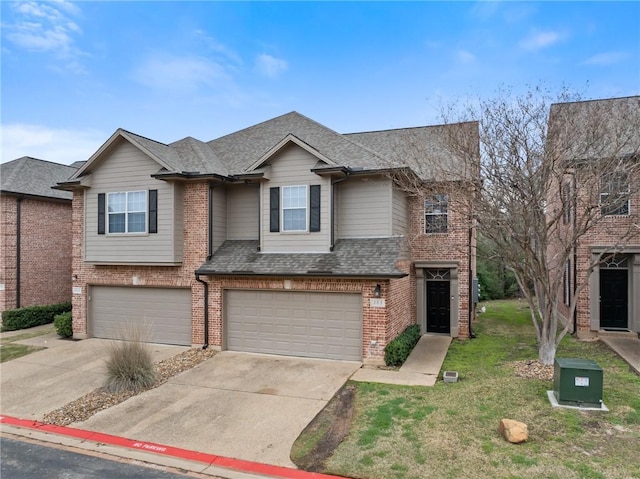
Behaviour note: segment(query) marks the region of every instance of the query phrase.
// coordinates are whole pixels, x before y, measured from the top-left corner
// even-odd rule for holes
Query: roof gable
[[[169,170],[173,170],[176,162],[175,153],[166,145],[132,133],[122,129],[118,129],[84,164],[70,179],[72,181],[83,177],[92,173],[121,141],[127,141],[155,161],[162,168]]]
[[[295,144],[317,158],[322,163],[332,166],[338,166],[335,162],[321,153],[310,145],[301,140],[294,135],[289,134],[275,145],[254,163],[244,170],[248,172],[253,171],[262,166],[281,151],[286,145]]]
[[[216,154],[227,166],[231,174],[243,172],[261,163],[278,144],[288,138],[292,141],[299,141],[301,146],[309,151],[313,151],[316,156],[336,165],[348,165],[354,163],[360,165],[380,163],[380,159],[374,152],[336,132],[296,112],[291,112],[286,114],[214,140],[208,143]]]

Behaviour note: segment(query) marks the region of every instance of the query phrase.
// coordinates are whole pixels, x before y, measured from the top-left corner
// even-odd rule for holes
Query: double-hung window
[[[146,233],[147,217],[147,191],[131,191],[129,192],[115,192],[107,194],[107,223],[108,227],[107,231],[109,234],[128,233]]]
[[[300,186],[282,186],[282,231],[307,231],[307,209],[308,205],[307,196],[307,185]]]
[[[629,215],[630,208],[629,203],[630,186],[628,176],[626,172],[617,171],[601,175],[600,188],[600,205],[602,215]]]
[[[426,197],[424,202],[425,220],[425,233],[447,233],[448,229],[448,196],[443,194],[439,194]]]

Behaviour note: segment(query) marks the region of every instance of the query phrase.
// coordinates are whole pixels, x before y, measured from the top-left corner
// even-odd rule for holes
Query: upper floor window
[[[108,193],[107,197],[108,233],[146,233],[147,191],[132,191],[130,192],[122,192]]]
[[[448,196],[446,195],[440,194],[426,197],[424,202],[425,218],[425,233],[447,233],[448,229]]]
[[[286,186],[282,187],[282,215],[283,213],[282,223],[283,231],[307,231],[307,186],[303,185],[301,186]]]
[[[630,187],[628,176],[626,172],[617,171],[617,172],[602,174],[600,182],[600,205],[602,215],[628,215],[630,211],[629,199]]]

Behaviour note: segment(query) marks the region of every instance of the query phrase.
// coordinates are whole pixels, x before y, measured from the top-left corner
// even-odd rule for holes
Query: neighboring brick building
[[[1,185],[0,190],[0,311],[35,305],[47,305],[71,300],[71,231],[72,197],[70,193],[53,189],[57,182],[67,180],[78,168],[26,157],[0,164]]]
[[[203,344],[233,350],[373,362],[382,360],[384,346],[410,324],[420,323],[424,331],[468,338],[473,310],[470,287],[475,268],[474,237],[468,209],[450,193],[410,195],[393,180],[393,170],[406,168],[410,147],[404,143],[408,135],[425,148],[414,174],[425,180],[437,165],[461,162],[447,147],[447,131],[455,127],[477,143],[477,123],[341,135],[299,114],[292,112],[206,143],[189,137],[167,145],[119,129],[61,188],[73,190],[73,317],[74,337],[120,337],[134,325],[151,341],[188,345]]]
[[[565,317],[569,316],[569,304],[576,299],[575,317],[567,319],[575,323],[576,333],[579,338],[588,339],[596,337],[602,331],[640,331],[640,214],[640,96],[631,97],[553,104],[550,113],[550,130],[555,142],[551,147],[562,154],[569,167],[560,187],[564,211],[564,216],[561,227],[566,231],[565,238],[570,238],[572,232],[583,229],[589,215],[594,215],[592,225],[572,246],[571,256],[564,265],[564,277],[559,310]],[[551,244],[550,253],[563,245]]]

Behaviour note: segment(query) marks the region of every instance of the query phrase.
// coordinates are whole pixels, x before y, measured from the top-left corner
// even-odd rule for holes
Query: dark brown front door
[[[600,269],[600,327],[604,329],[628,329],[628,274],[627,270],[621,269]]]
[[[450,281],[427,281],[426,294],[427,311],[426,326],[427,332],[450,334]]]

